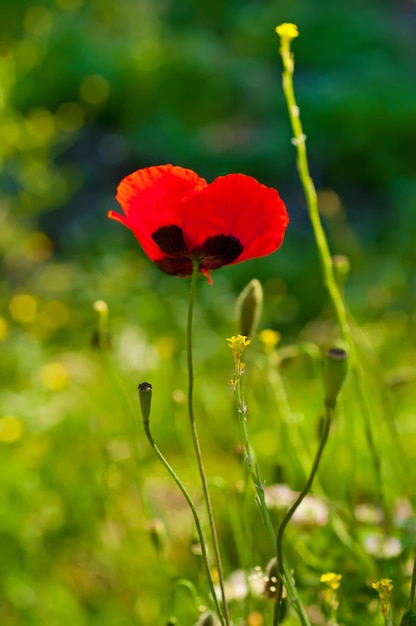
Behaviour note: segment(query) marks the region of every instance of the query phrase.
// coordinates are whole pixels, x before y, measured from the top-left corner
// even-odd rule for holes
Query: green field
[[[218,584],[218,574],[188,416],[187,319],[190,280],[164,274],[146,257],[130,231],[107,219],[108,210],[120,211],[114,196],[119,180],[137,169],[170,162],[191,169],[209,181],[232,172],[242,172],[279,191],[291,219],[284,242],[275,254],[214,270],[212,285],[202,276],[197,281],[193,326],[194,408],[219,541],[232,626],[273,626],[274,603],[264,592],[267,565],[275,555],[274,541],[258,508],[245,457],[232,379],[235,361],[226,340],[241,331],[235,305],[243,288],[256,277],[263,287],[263,307],[259,325],[243,356],[242,390],[247,408],[247,432],[274,530],[307,481],[322,434],[325,412],[322,360],[328,347],[343,346],[349,355],[350,370],[337,401],[329,436],[310,495],[289,523],[284,536],[284,552],[310,626],[398,626],[409,601],[416,542],[416,412],[416,228],[414,35],[415,11],[411,2],[321,3],[318,8],[305,0],[254,2],[171,0],[60,0],[0,4],[0,223],[1,281],[0,340],[0,626],[142,626],[217,624],[204,612],[215,611],[194,520],[184,497],[148,443],[143,427],[137,385],[145,380],[153,385],[150,425],[154,440],[185,485],[199,513],[213,581]],[[322,267],[322,245],[317,244],[297,170],[296,155],[281,79],[282,66],[275,26],[283,22],[297,23],[301,36],[294,40],[295,87],[326,240],[335,259],[337,299],[346,305],[349,329],[342,329]],[[383,579],[388,599],[391,622],[372,584]],[[291,626],[302,622],[286,599],[281,622]],[[327,572],[341,575],[339,588],[335,578],[320,580]]]

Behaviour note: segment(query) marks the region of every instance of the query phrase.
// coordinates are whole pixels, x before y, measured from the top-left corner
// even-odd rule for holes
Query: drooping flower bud
[[[138,389],[141,409],[143,421],[148,423],[150,414],[151,407],[152,389],[152,384],[145,382],[138,384]]]
[[[238,329],[238,333],[252,339],[257,330],[262,310],[263,300],[263,290],[260,282],[256,279],[252,279],[241,292],[236,303],[236,313]]]
[[[328,407],[334,408],[336,403],[337,397],[346,377],[348,369],[348,362],[347,353],[344,349],[335,347],[328,350],[325,355],[323,363],[323,379],[325,395],[325,405]]]

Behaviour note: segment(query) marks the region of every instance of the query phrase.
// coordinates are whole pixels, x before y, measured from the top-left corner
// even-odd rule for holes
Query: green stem
[[[216,526],[208,486],[196,424],[194,415],[193,402],[193,389],[194,385],[193,368],[192,339],[193,315],[197,279],[199,274],[199,261],[193,261],[193,270],[191,281],[187,321],[187,355],[188,377],[188,411],[193,443],[198,465],[208,516],[212,537],[219,582],[221,592],[224,616],[226,625],[230,626],[230,620],[225,591],[224,576]]]
[[[306,147],[306,138],[301,124],[299,108],[296,101],[293,82],[294,62],[293,55],[290,50],[290,43],[286,38],[282,38],[280,52],[283,64],[282,84],[294,137],[292,141],[296,148],[298,173],[305,195],[309,217],[311,222],[318,250],[324,284],[326,288],[334,309],[341,336],[348,347],[351,373],[356,392],[362,406],[365,423],[365,432],[373,462],[379,500],[384,504],[382,481],[381,464],[374,440],[371,428],[371,417],[372,413],[371,404],[367,394],[355,345],[352,336],[347,310],[340,290],[335,278],[333,263],[326,236],[321,222],[316,191],[313,181],[310,175]]]
[[[256,494],[256,501],[264,524],[268,531],[275,550],[276,550],[276,534],[265,499],[264,484],[260,476],[259,469],[253,458],[253,454],[250,446],[247,427],[247,407],[243,398],[241,387],[241,362],[239,358],[235,362],[235,370],[234,381],[239,421],[248,473],[255,488]],[[295,610],[299,617],[302,626],[311,626],[310,622],[298,597],[287,560],[283,557],[282,569],[286,583],[287,594]]]
[[[415,597],[416,585],[416,558],[415,558],[413,566],[411,585],[410,592],[409,600],[409,604],[408,608],[409,612],[413,612],[414,608]]]
[[[224,625],[224,621],[219,603],[216,594],[209,565],[206,546],[199,517],[194,504],[187,490],[181,480],[158,447],[154,440],[150,430],[150,423],[148,418],[147,420],[143,420],[144,429],[148,440],[154,451],[174,480],[184,496],[189,506],[192,513],[201,547],[202,556],[206,570],[212,596],[221,621],[221,624]]]
[[[284,560],[283,547],[283,540],[285,529],[299,506],[309,491],[311,487],[320,463],[323,451],[327,442],[328,438],[333,411],[334,407],[327,404],[326,409],[323,431],[319,447],[315,457],[309,477],[304,487],[295,501],[288,510],[280,522],[276,535],[276,548],[277,568],[278,574],[277,579],[277,593],[273,626],[279,626],[280,622],[281,605],[283,589],[284,571],[283,564]]]

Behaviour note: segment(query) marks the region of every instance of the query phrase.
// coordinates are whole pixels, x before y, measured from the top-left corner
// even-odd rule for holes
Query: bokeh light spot
[[[84,109],[78,104],[74,102],[67,102],[59,106],[56,113],[56,122],[58,127],[62,130],[68,132],[74,132],[83,126],[85,118]]]
[[[17,122],[11,119],[3,121],[0,127],[0,131],[1,143],[0,150],[3,155],[7,155],[13,153],[20,143],[21,137],[21,128]]]
[[[42,367],[40,374],[40,377],[43,385],[48,389],[56,391],[63,389],[67,386],[69,377],[68,371],[64,365],[58,362],[51,362]]]
[[[55,122],[54,117],[51,112],[44,108],[37,108],[29,110],[28,117],[29,128],[32,134],[38,139],[45,143],[49,141],[53,138],[55,131]]]
[[[72,273],[69,266],[62,264],[49,264],[42,273],[41,278],[42,284],[46,286],[49,292],[60,293],[67,291],[70,287],[72,283]]]
[[[164,336],[156,339],[154,344],[161,358],[165,360],[171,360],[175,354],[177,350],[177,343],[174,337],[168,336]]]
[[[95,74],[84,77],[80,87],[80,95],[84,101],[90,104],[100,104],[108,98],[110,89],[109,84],[106,78],[100,74]]]
[[[29,8],[26,13],[24,19],[24,27],[27,33],[38,36],[46,34],[51,30],[52,24],[52,14],[46,7],[38,5]]]
[[[20,70],[28,70],[34,67],[38,64],[38,57],[39,57],[37,45],[33,41],[26,39],[16,43],[15,55],[15,59],[16,65]]]
[[[9,306],[10,313],[15,320],[22,323],[30,323],[35,319],[38,307],[38,303],[36,298],[29,294],[18,294],[11,299]]]
[[[264,620],[262,616],[259,612],[255,611],[249,614],[247,618],[247,625],[250,626],[263,626],[264,622]]]
[[[334,216],[340,212],[341,208],[341,201],[339,195],[334,191],[330,189],[322,189],[317,192],[319,208],[322,215],[329,217]]]
[[[24,430],[24,426],[22,422],[19,418],[12,416],[8,416],[6,417],[0,418],[0,441],[4,443],[13,443],[17,441],[22,437]]]
[[[39,319],[44,326],[50,329],[57,329],[63,327],[69,322],[70,316],[69,308],[62,301],[54,300],[44,304],[39,313]]]
[[[40,263],[48,259],[52,255],[53,249],[53,243],[47,235],[41,232],[34,232],[28,236],[25,243],[26,251],[26,257],[31,261]]]
[[[8,323],[4,318],[0,316],[0,341],[2,341],[8,336],[9,332],[9,327]]]

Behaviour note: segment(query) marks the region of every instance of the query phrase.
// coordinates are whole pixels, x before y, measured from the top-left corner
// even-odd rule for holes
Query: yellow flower
[[[334,572],[330,572],[323,574],[320,578],[320,582],[322,582],[326,584],[329,588],[335,591],[339,588],[341,579],[342,579],[342,575],[333,573]]]
[[[232,349],[233,353],[235,359],[239,359],[246,348],[251,342],[245,335],[238,335],[227,338],[228,346]]]
[[[299,36],[298,29],[296,25],[292,23],[283,23],[275,28],[276,32],[281,39],[285,39],[291,42],[295,38]]]
[[[386,594],[390,594],[393,588],[392,580],[385,578],[383,578],[376,582],[371,585],[377,592],[379,595],[384,593],[382,592],[384,591],[388,593]]]

